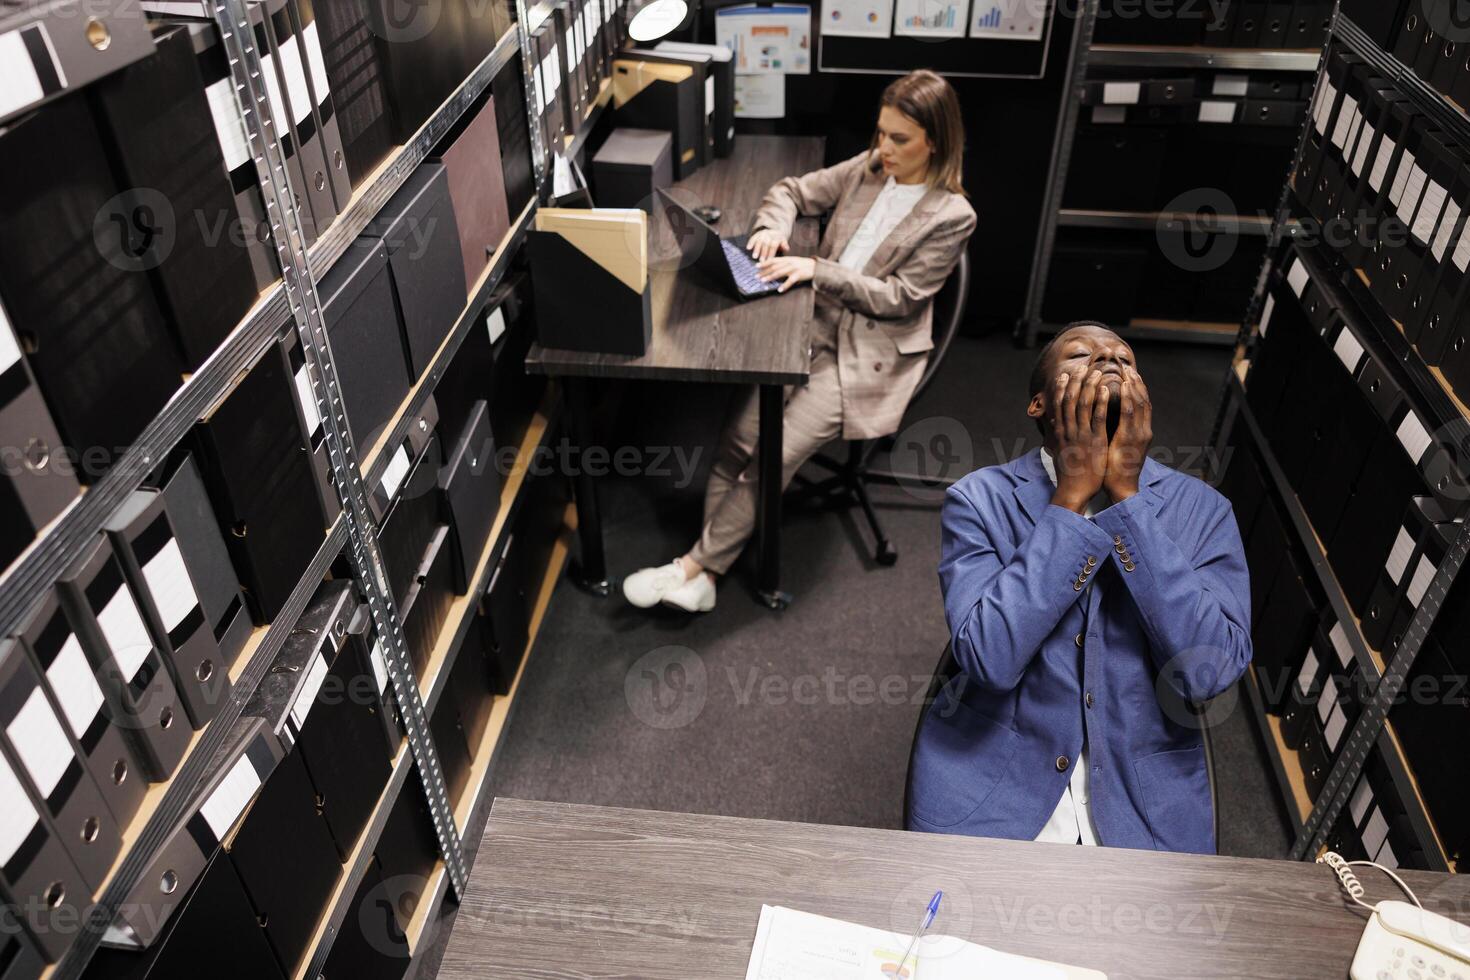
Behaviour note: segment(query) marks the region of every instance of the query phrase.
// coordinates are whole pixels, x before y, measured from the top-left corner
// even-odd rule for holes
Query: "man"
[[[1043,449],[967,475],[949,490],[942,517],[941,582],[959,675],[939,694],[920,726],[910,775],[908,825],[914,830],[1113,846],[1213,853],[1211,799],[1201,737],[1183,703],[1204,701],[1230,688],[1251,660],[1248,572],[1230,504],[1208,485],[1147,458],[1153,409],[1129,345],[1099,323],[1070,324],[1043,350],[1032,377],[1028,414],[1043,432]]]

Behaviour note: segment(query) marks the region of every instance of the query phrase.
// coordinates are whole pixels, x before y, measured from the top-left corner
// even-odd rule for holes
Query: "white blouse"
[[[860,224],[846,245],[838,261],[840,265],[855,271],[861,271],[878,247],[908,214],[929,189],[928,183],[900,185],[890,175]]]

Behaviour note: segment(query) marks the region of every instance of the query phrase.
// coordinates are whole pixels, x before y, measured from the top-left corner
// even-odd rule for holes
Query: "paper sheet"
[[[737,118],[779,119],[785,116],[785,78],[781,75],[736,75],[735,80],[734,97],[735,101],[734,114]]]
[[[919,980],[973,980],[978,977],[1003,977],[1007,980],[1106,980],[1104,973],[1017,956],[945,936],[928,936],[921,942],[918,958],[896,973],[909,938],[894,933],[782,907],[762,906],[745,980]]]
[[[719,8],[716,13],[716,41],[734,51],[735,74],[808,74],[811,70],[811,6],[803,4],[777,4],[767,7],[748,5]]]
[[[968,0],[896,0],[894,35],[930,38],[956,38],[964,36],[967,22]]]
[[[1049,0],[975,0],[969,22],[969,34],[970,38],[1000,39],[1039,42],[1043,40],[1045,23],[1050,5]]]
[[[846,36],[880,38],[889,38],[892,32],[893,0],[824,0],[821,7],[822,33],[828,36]]]

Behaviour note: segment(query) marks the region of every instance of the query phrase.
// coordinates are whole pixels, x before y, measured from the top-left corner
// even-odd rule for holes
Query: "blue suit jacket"
[[[972,472],[949,490],[942,516],[942,556],[939,571],[955,656],[962,673],[934,700],[919,729],[910,775],[908,825],[915,830],[1023,839],[1039,834],[1060,800],[1087,735],[1092,816],[1103,845],[1199,852],[1214,852],[1210,794],[1200,733],[1187,704],[1210,698],[1230,688],[1251,661],[1248,570],[1229,501],[1202,482],[1148,459],[1142,471],[1139,493],[1087,519],[1050,503],[1055,488],[1035,450],[1009,463]]]

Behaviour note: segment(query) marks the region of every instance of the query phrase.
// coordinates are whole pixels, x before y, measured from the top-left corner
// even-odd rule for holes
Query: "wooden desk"
[[[681,268],[675,239],[658,209],[650,221],[652,339],[644,356],[611,355],[532,347],[526,358],[526,371],[565,378],[574,441],[586,445],[586,409],[574,378],[654,379],[711,383],[744,383],[760,385],[760,507],[758,535],[760,550],[759,592],[766,604],[779,609],[788,599],[779,589],[779,556],[781,424],[785,384],[804,384],[809,376],[810,329],[815,299],[810,287],[746,303],[728,297],[693,268]],[[822,137],[738,136],[731,157],[714,161],[671,189],[685,205],[714,204],[724,212],[717,229],[726,237],[746,231],[768,187],[781,177],[820,168],[824,159]],[[577,476],[577,497],[582,559],[577,573],[587,587],[604,594],[609,592],[595,480]],[[807,255],[815,251],[819,233],[816,220],[802,219],[793,233],[793,250]]]
[[[1079,847],[496,799],[437,980],[636,978],[642,980],[743,979],[762,903],[777,904],[897,931],[911,931],[935,888],[946,894],[934,931],[1016,953],[1102,970],[1112,979],[1249,978],[1256,980],[1345,979],[1367,914],[1348,905],[1331,870],[1314,864]],[[1470,922],[1470,880],[1458,876],[1404,872],[1426,907]],[[1369,901],[1401,897],[1396,887],[1374,869],[1361,869]]]

